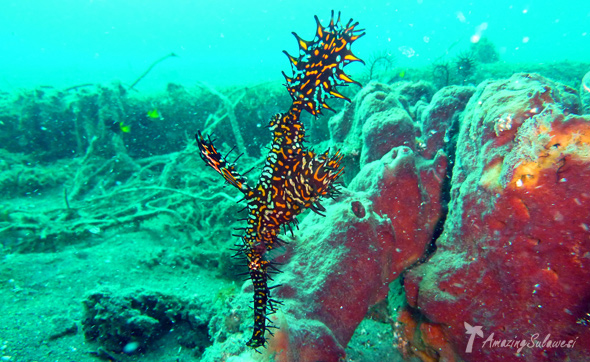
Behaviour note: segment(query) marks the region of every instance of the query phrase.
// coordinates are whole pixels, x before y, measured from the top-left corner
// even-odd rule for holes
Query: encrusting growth
[[[260,177],[256,186],[249,186],[245,177],[237,171],[235,164],[230,162],[215,149],[210,138],[205,138],[199,131],[196,136],[202,159],[228,182],[244,193],[248,211],[247,224],[237,246],[238,256],[243,256],[247,260],[248,272],[254,286],[254,332],[247,345],[255,349],[266,345],[265,332],[274,326],[267,324],[267,315],[276,311],[279,303],[271,297],[268,285],[269,271],[276,268],[266,253],[282,244],[279,235],[281,226],[288,226],[296,221],[295,217],[303,211],[309,208],[318,213],[325,211],[319,202],[322,197],[333,197],[337,192],[334,184],[343,170],[340,164],[342,155],[338,152],[331,156],[328,151],[321,154],[316,154],[304,146],[305,130],[300,120],[300,113],[304,110],[315,116],[320,115],[323,109],[331,109],[326,103],[326,99],[335,98],[350,100],[338,92],[334,87],[352,83],[360,85],[345,74],[342,67],[352,62],[361,60],[350,51],[351,44],[364,34],[351,19],[345,26],[340,23],[340,13],[335,20],[333,11],[329,26],[323,27],[316,15],[317,31],[313,41],[305,41],[294,33],[299,45],[300,54],[297,58],[285,52],[290,60],[293,72],[291,77],[285,75],[287,89],[294,101],[287,113],[280,113],[272,117],[269,127],[273,134],[273,141]]]

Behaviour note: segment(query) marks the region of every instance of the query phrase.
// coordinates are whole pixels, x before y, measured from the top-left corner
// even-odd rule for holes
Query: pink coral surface
[[[276,281],[283,284],[276,294],[285,301],[283,326],[272,340],[269,352],[282,361],[335,361],[344,356],[344,349],[358,325],[366,315],[369,308],[387,297],[390,283],[399,277],[404,270],[419,260],[425,253],[431,242],[434,230],[443,213],[441,196],[449,159],[444,152],[430,152],[427,159],[415,150],[415,138],[422,132],[431,132],[430,128],[424,128],[412,110],[413,104],[404,99],[405,109],[397,98],[401,96],[388,86],[374,86],[374,94],[359,93],[351,105],[358,111],[342,115],[341,122],[349,122],[348,126],[337,126],[357,135],[348,139],[361,150],[360,159],[363,166],[336,203],[327,206],[327,219],[323,220],[314,215],[306,218],[301,224],[294,245],[279,261],[285,262],[284,273]],[[467,100],[454,102],[448,99],[461,92],[448,91],[441,99],[449,116],[462,110]],[[420,87],[408,87],[414,103],[419,100]],[[360,116],[385,133],[376,132],[372,127],[361,126]],[[430,146],[443,148],[443,137],[438,137]],[[405,130],[403,137],[395,134],[396,125]],[[444,125],[437,125],[439,131],[445,133]],[[383,111],[388,107],[394,107],[395,111]],[[457,87],[457,91],[465,91],[466,87]]]
[[[345,356],[344,348],[370,307],[386,298],[390,283],[404,274],[407,307],[399,314],[396,334],[402,355],[428,361],[561,361],[590,359],[590,328],[582,322],[590,309],[590,119],[576,115],[581,107],[574,91],[536,75],[518,74],[509,79],[484,82],[477,87],[446,87],[431,97],[425,87],[421,98],[418,87],[373,85],[358,94],[351,106],[331,121],[331,127],[342,148],[359,154],[348,161],[351,167],[360,169],[337,202],[327,206],[327,220],[310,215],[301,224],[295,241],[278,260],[285,262],[284,273],[276,280],[284,285],[276,293],[286,302],[276,322],[281,326],[267,351],[278,361],[336,361]],[[429,257],[426,253],[445,210],[445,186],[450,188],[448,210],[442,235],[436,240],[437,251]],[[526,343],[536,338],[541,344],[545,338],[565,343],[557,347],[532,345],[499,347],[492,343]],[[470,335],[466,333],[468,325],[482,332],[474,336],[471,351],[467,352]],[[404,135],[395,135],[396,126],[404,130]]]
[[[467,107],[458,140],[449,211],[443,236],[437,241],[438,250],[429,262],[410,271],[406,279],[409,304],[421,313],[423,318],[441,326],[452,352],[443,357],[449,360],[457,356],[466,361],[552,361],[587,360],[590,356],[590,328],[576,322],[590,311],[590,138],[590,119],[569,114],[576,111],[575,103],[568,103],[569,92],[540,76],[521,74],[507,80],[486,82],[481,85]],[[536,339],[541,343],[545,339],[569,343],[570,348],[526,345],[522,348],[493,347],[493,341],[530,341]],[[475,337],[471,352],[466,352],[469,337],[464,323],[482,327],[482,336]]]

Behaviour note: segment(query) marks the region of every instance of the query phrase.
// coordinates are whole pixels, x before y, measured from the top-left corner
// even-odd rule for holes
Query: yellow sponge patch
[[[500,180],[502,169],[503,163],[503,159],[499,159],[492,162],[486,166],[480,179],[479,184],[489,190],[500,190],[501,186]]]
[[[537,140],[531,140],[531,142],[538,142],[543,139],[547,139],[550,141],[537,145],[534,160],[521,162],[514,172],[510,185],[519,188],[533,188],[537,186],[539,174],[542,170],[553,168],[559,168],[565,160],[565,156],[570,156],[574,159],[586,161],[590,161],[590,122],[585,121],[579,122],[572,121],[572,124],[562,123],[558,129],[549,130],[545,127],[539,127]],[[544,134],[550,137],[540,137]]]

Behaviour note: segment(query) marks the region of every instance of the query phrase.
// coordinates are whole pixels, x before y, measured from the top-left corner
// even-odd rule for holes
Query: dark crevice
[[[403,285],[406,272],[428,261],[433,256],[437,249],[437,241],[444,231],[444,227],[449,211],[449,204],[451,200],[451,195],[453,168],[455,163],[457,139],[458,139],[460,121],[462,118],[462,112],[453,120],[451,127],[448,131],[449,141],[444,149],[445,153],[447,154],[448,162],[446,169],[445,176],[441,189],[441,200],[442,214],[434,228],[432,237],[424,253],[417,261],[402,272],[400,281]]]

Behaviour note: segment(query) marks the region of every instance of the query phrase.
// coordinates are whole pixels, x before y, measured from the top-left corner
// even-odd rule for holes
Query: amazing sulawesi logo
[[[469,337],[465,352],[472,353],[474,349],[516,348],[516,353],[520,354],[524,348],[533,349],[548,349],[569,348],[573,348],[578,338],[567,340],[553,340],[549,334],[542,336],[538,333],[534,333],[527,337],[510,339],[495,338],[495,334],[492,332],[486,338],[481,326],[473,326],[466,322],[464,322],[466,333]],[[485,338],[483,341],[480,339],[475,337]]]

